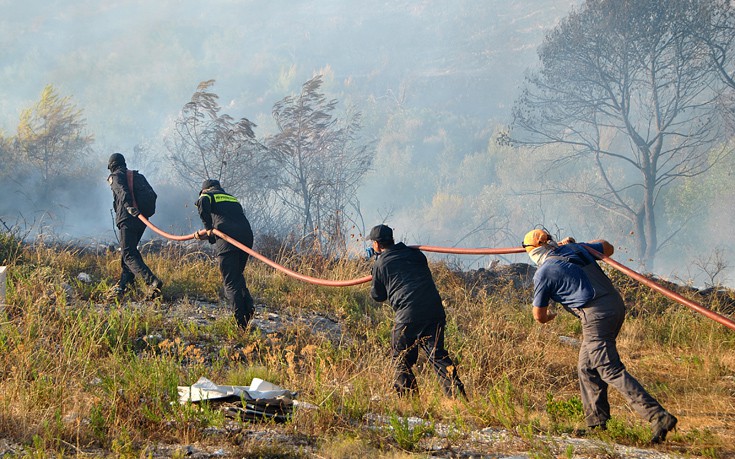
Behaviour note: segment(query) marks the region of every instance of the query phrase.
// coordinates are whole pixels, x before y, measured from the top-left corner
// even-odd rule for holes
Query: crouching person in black
[[[217,229],[248,247],[252,249],[254,236],[250,224],[245,215],[242,207],[235,197],[225,192],[221,186],[218,180],[208,179],[203,182],[201,192],[196,204],[202,222],[207,233],[196,233],[198,239],[208,239],[209,243],[215,244],[215,251],[218,258],[220,271],[223,278],[224,290],[226,298],[233,310],[238,326],[244,330],[254,313],[254,301],[247,287],[243,272],[249,257],[245,252],[224,240],[212,234],[212,229]]]
[[[371,296],[375,301],[382,302],[388,300],[395,312],[395,318],[391,341],[396,370],[394,386],[399,395],[417,393],[417,384],[412,368],[417,361],[419,347],[424,350],[438,377],[445,395],[452,397],[460,396],[466,398],[464,386],[458,375],[456,367],[444,347],[444,334],[446,318],[442,300],[436,287],[425,256],[420,250],[408,247],[403,243],[394,243],[392,228],[385,225],[379,225],[372,228],[368,239],[373,240],[373,250],[379,255],[372,269],[372,281]]]
[[[119,153],[113,153],[108,160],[108,169],[110,173],[108,179],[113,195],[113,205],[116,216],[115,222],[120,232],[120,243],[122,255],[121,260],[122,273],[120,279],[112,291],[118,299],[122,298],[128,285],[133,282],[136,274],[141,276],[148,287],[147,299],[153,299],[161,296],[162,281],[156,277],[145,263],[137,247],[146,228],[145,224],[138,218],[139,210],[135,207],[127,176],[128,171],[124,156]]]

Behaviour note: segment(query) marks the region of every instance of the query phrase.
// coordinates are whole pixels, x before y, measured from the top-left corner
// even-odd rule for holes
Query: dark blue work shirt
[[[440,295],[435,284],[425,255],[418,249],[409,247],[400,242],[385,250],[379,255],[372,269],[372,280],[371,297],[376,301],[381,302],[388,300],[395,312],[395,323],[402,324],[420,322],[437,322],[445,319],[445,313]]]
[[[583,247],[585,245],[598,252],[603,253],[603,245],[599,243],[570,243],[558,247],[550,253],[534,275],[534,290],[533,307],[547,307],[552,300],[570,308],[580,308],[595,298],[595,291],[591,282],[582,267],[590,263],[596,263],[596,259]]]

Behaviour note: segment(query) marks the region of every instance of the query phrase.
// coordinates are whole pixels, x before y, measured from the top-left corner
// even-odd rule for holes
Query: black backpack
[[[155,210],[157,195],[143,174],[140,173],[136,170],[127,170],[127,177],[128,187],[132,194],[133,204],[140,212],[144,217],[149,218],[155,213]]]

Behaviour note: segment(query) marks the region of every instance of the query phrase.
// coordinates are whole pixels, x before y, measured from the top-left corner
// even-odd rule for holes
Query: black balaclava
[[[126,168],[126,162],[124,156],[120,153],[113,153],[110,157],[108,161],[108,170],[112,171],[117,168]]]

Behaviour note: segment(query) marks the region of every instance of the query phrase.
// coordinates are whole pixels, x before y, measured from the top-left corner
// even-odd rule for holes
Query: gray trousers
[[[608,399],[608,386],[612,386],[621,393],[633,409],[643,418],[650,422],[657,416],[665,412],[664,408],[643,387],[635,378],[628,373],[620,358],[616,345],[616,340],[625,318],[625,307],[622,299],[616,291],[594,300],[584,307],[570,310],[581,319],[583,338],[579,354],[578,367],[579,382],[587,426],[591,427],[605,424],[610,417],[610,407]]]

